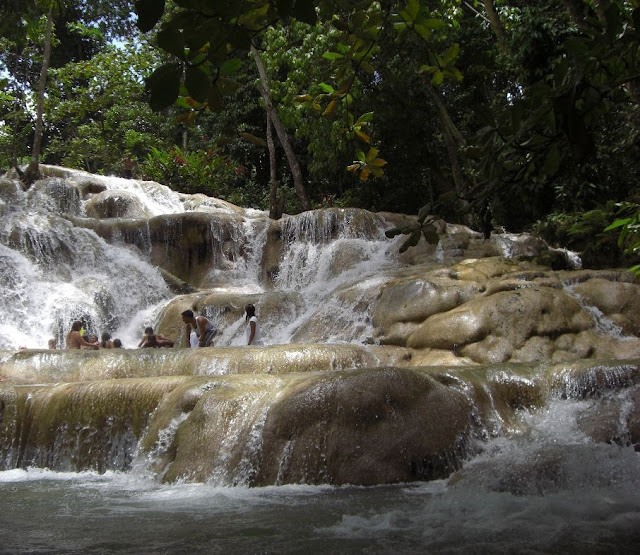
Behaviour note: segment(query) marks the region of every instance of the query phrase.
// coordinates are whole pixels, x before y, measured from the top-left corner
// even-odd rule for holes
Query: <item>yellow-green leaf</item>
[[[356,129],[355,132],[356,135],[359,139],[368,144],[370,143],[370,136],[360,130]]]
[[[337,109],[338,103],[338,101],[334,99],[327,106],[322,115],[329,118],[334,116]]]

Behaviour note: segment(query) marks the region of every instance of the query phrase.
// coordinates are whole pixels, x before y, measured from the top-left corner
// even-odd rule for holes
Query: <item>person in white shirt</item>
[[[260,328],[255,312],[255,306],[252,304],[248,304],[245,308],[245,319],[247,323],[245,331],[245,336],[247,341],[247,345],[264,345],[261,335]]]

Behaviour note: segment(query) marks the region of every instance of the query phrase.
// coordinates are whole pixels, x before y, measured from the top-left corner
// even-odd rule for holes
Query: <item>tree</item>
[[[115,0],[111,3],[104,0],[89,3],[78,0],[29,0],[19,3],[12,0],[7,3],[6,13],[3,9],[3,30],[7,31],[6,38],[12,46],[0,55],[0,62],[9,73],[14,86],[26,97],[33,93],[35,97],[35,121],[29,165],[23,177],[26,186],[39,177],[39,165],[44,138],[44,106],[49,68],[63,65],[73,58],[76,62],[83,57],[91,57],[95,52],[96,38],[118,36],[131,30],[130,9],[128,0]],[[75,43],[91,47],[77,50],[68,47]],[[61,44],[56,38],[56,27],[59,34],[65,34],[65,41]],[[21,109],[28,110],[28,105],[25,100]],[[34,46],[38,47],[38,55],[33,55]],[[18,135],[18,129],[14,127],[14,136]],[[100,28],[109,32],[104,36]],[[41,35],[39,23],[43,23]],[[37,78],[32,76],[37,69]]]
[[[103,51],[88,60],[67,64],[60,68],[51,70],[50,84],[45,109],[48,125],[48,146],[46,156],[47,162],[81,168],[94,173],[121,173],[124,158],[130,156],[139,162],[143,160],[153,148],[162,149],[171,147],[174,138],[179,132],[179,124],[175,118],[167,118],[166,114],[154,112],[150,109],[144,91],[144,78],[148,67],[161,61],[156,51],[142,40],[106,46]]]
[[[28,186],[41,177],[39,167],[43,128],[44,97],[45,96],[47,81],[47,75],[51,53],[51,46],[53,27],[53,20],[54,12],[61,8],[61,3],[57,0],[48,0],[48,4],[46,7],[46,22],[42,61],[37,91],[36,120],[34,134],[34,140],[31,155],[31,159],[23,178],[23,182]]]

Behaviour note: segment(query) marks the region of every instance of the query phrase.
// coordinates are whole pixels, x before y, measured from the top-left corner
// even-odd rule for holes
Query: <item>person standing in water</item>
[[[217,330],[212,322],[203,315],[195,316],[192,310],[186,310],[181,313],[183,322],[187,324],[186,337],[190,338],[192,331],[195,332],[198,338],[198,347],[205,347],[212,346],[213,339],[217,333]]]
[[[261,336],[260,327],[255,312],[255,307],[252,303],[245,306],[245,319],[247,323],[245,331],[245,336],[247,341],[247,345],[264,345]]]

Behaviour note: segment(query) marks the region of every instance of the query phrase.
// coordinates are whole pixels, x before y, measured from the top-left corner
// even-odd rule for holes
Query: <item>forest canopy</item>
[[[593,250],[593,263],[613,245],[624,263],[623,249],[636,250],[639,196],[640,4],[639,0],[452,0],[448,1],[284,0],[156,0],[83,2],[79,0],[4,0],[0,45],[0,167],[7,169],[37,162],[63,165],[97,173],[121,175],[131,166],[135,177],[156,180],[182,192],[204,192],[236,203],[270,210],[272,216],[328,205],[419,214],[416,225],[402,230],[412,243],[431,234],[432,214],[482,230],[536,230],[553,243]]]

